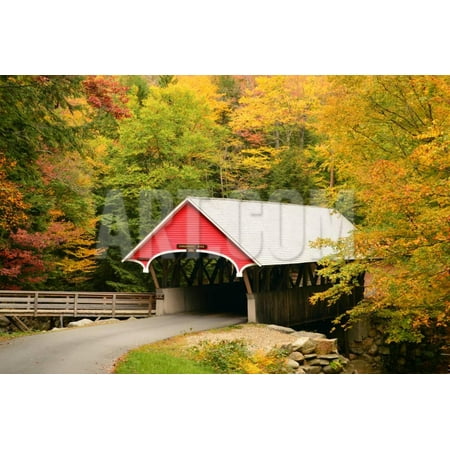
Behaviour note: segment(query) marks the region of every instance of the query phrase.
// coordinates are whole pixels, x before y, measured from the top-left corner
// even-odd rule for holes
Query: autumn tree
[[[347,292],[359,273],[365,270],[371,283],[366,288],[366,298],[349,313],[350,323],[364,317],[382,320],[388,342],[417,342],[442,338],[447,333],[450,308],[450,199],[449,192],[450,154],[450,130],[448,120],[450,113],[450,78],[433,76],[368,76],[364,77],[337,77],[333,79],[333,90],[318,116],[318,129],[328,137],[321,145],[333,150],[333,161],[342,186],[354,190],[357,212],[361,218],[354,236],[354,263],[343,264],[345,252],[340,252],[341,258],[327,261],[323,273],[339,282],[335,288],[315,298],[334,300],[343,292]]]
[[[316,140],[309,123],[310,110],[316,100],[311,91],[311,86],[314,81],[312,77],[286,76],[255,77],[255,86],[251,89],[247,89],[239,99],[239,107],[235,109],[230,125],[236,136],[234,143],[236,150],[236,166],[241,169],[241,182],[244,188],[254,188],[268,195],[273,189],[297,189],[307,202],[309,191],[315,184],[312,173],[316,170],[307,149]]]
[[[94,211],[90,194],[89,172],[83,162],[82,152],[87,134],[86,121],[83,117],[83,103],[79,101],[84,95],[81,77],[59,76],[1,76],[0,81],[0,157],[2,185],[1,190],[3,219],[0,223],[0,283],[2,287],[27,287],[52,286],[58,258],[64,258],[61,245],[71,245],[70,241],[83,235],[87,246],[92,246],[94,242],[93,236],[88,237],[89,220],[93,218]],[[84,255],[77,258],[81,265]]]
[[[170,84],[166,87],[151,86],[147,98],[142,102],[142,106],[135,102],[131,117],[121,120],[119,127],[119,138],[105,143],[105,159],[107,166],[103,170],[104,175],[101,179],[104,197],[115,190],[121,196],[117,200],[119,205],[123,202],[127,224],[132,239],[136,241],[152,228],[161,216],[161,203],[167,209],[163,200],[150,197],[157,191],[168,195],[172,207],[190,192],[206,195],[215,195],[220,189],[220,181],[219,172],[221,139],[225,132],[214,120],[214,113],[207,99],[180,83]],[[111,247],[102,262],[104,273],[114,274],[125,282],[119,285],[123,288],[132,280],[142,286],[144,282],[136,280],[135,267],[125,268],[120,261],[124,255]],[[150,217],[143,225],[142,212],[147,206],[152,209],[143,214]],[[102,226],[108,226],[106,215]],[[117,278],[114,286],[119,286]]]

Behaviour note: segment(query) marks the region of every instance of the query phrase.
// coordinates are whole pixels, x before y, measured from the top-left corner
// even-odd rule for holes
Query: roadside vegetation
[[[12,339],[35,334],[39,334],[43,332],[40,330],[31,330],[29,331],[24,331],[4,332],[0,332],[0,342]]]
[[[113,370],[117,374],[271,374],[288,373],[285,364],[286,352],[281,349],[272,350],[268,352],[260,351],[252,352],[244,339],[224,340],[217,342],[204,340],[193,346],[188,346],[184,335],[143,346],[130,352],[120,359]]]

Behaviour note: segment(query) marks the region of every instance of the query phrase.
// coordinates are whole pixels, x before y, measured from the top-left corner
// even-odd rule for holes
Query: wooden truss
[[[230,261],[221,257],[216,257],[200,252],[194,253],[175,253],[157,258],[150,264],[150,271],[156,288],[210,285],[237,282],[236,269]],[[302,264],[260,267],[256,266],[248,267],[244,272],[244,280],[248,293],[259,292],[275,291],[308,286],[319,286],[330,285],[329,281],[317,275],[317,263],[304,263]]]
[[[236,277],[236,269],[232,263],[226,259],[221,257],[212,258],[208,254],[197,252],[195,254],[183,253],[176,253],[169,255],[165,255],[154,260],[150,266],[150,271],[156,288],[160,288],[207,285],[229,283],[235,281]]]

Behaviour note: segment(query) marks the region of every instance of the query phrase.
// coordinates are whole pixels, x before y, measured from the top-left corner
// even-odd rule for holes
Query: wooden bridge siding
[[[324,302],[319,302],[314,305],[310,304],[308,299],[313,293],[323,291],[331,286],[326,284],[317,286],[306,286],[276,291],[270,291],[254,293],[257,307],[256,315],[258,323],[274,323],[286,326],[293,326],[305,324],[317,321],[333,319],[353,306],[357,303],[359,293],[357,291],[354,295],[344,297],[336,304],[330,307]]]
[[[0,291],[0,314],[9,315],[35,317],[53,316],[80,317],[147,317],[154,313],[156,306],[156,297],[154,293],[117,293],[65,292],[43,291]]]

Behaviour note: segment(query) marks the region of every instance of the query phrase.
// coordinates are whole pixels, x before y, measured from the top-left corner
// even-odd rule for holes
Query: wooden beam
[[[253,293],[250,281],[248,276],[247,269],[245,269],[243,273],[243,277],[245,286],[248,294],[253,294]]]
[[[152,261],[149,266],[149,270],[151,274],[152,278],[153,281],[156,289],[159,289],[160,287],[158,279],[156,275],[156,273],[152,264],[154,263]]]
[[[36,318],[37,314],[38,306],[38,301],[39,293],[37,292],[35,292],[34,297],[34,315]]]
[[[180,269],[181,273],[183,276],[186,283],[189,283],[189,277],[185,269],[187,265],[189,265],[191,260],[185,259],[184,259],[182,264],[180,264]],[[180,285],[181,283],[181,278],[180,280]]]
[[[203,271],[206,276],[207,279],[209,284],[213,284],[212,277],[208,271],[208,266],[210,266],[212,260],[211,259],[207,259],[206,262],[204,259],[203,264]]]
[[[9,320],[21,331],[28,331],[30,330],[28,326],[20,319],[16,316],[8,316]]]
[[[196,259],[194,267],[189,278],[188,283],[189,286],[193,286],[197,276],[198,276],[198,272],[201,264],[201,258],[197,258],[199,259]]]
[[[219,272],[220,268],[223,263],[223,258],[219,257],[216,261],[213,272],[210,278],[210,284],[214,284],[216,278]]]
[[[116,295],[114,292],[112,299],[112,315],[113,319],[115,317],[116,309]]]

